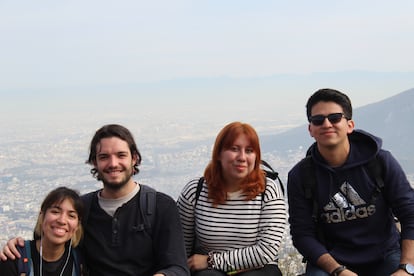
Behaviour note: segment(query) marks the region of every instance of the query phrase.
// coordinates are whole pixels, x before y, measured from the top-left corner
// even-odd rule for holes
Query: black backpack
[[[136,225],[136,230],[141,230],[149,229],[149,233],[152,234],[151,229],[155,222],[156,202],[156,190],[146,185],[140,184],[140,194],[138,198],[140,206],[140,214],[143,219],[143,224]],[[96,191],[87,194],[83,196],[84,208],[83,225],[86,225],[88,218],[89,213],[93,197],[100,191]]]
[[[25,246],[23,247],[17,247],[18,250],[21,255],[21,258],[17,259],[18,271],[18,275],[21,276],[29,276],[34,275],[33,266],[33,262],[31,257],[31,253],[30,240],[25,240]],[[83,260],[80,255],[77,249],[72,247],[71,252],[72,257],[73,255],[74,262],[72,271],[72,275],[74,276],[78,276],[82,275],[83,267]]]
[[[261,160],[261,166],[267,177],[271,178],[273,180],[278,182],[280,187],[283,194],[285,193],[285,189],[283,184],[279,176],[279,173],[274,170],[271,166],[270,164],[263,160]],[[202,185],[204,181],[204,177],[200,177],[199,181],[198,182],[196,191],[195,202],[194,206],[196,206],[202,189]],[[262,196],[263,198],[263,193]]]

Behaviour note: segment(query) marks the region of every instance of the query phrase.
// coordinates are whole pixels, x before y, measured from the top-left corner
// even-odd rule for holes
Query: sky
[[[224,120],[242,119],[248,121],[254,116],[273,116],[283,123],[288,122],[291,115],[304,118],[304,106],[310,94],[320,88],[331,87],[347,93],[356,107],[387,98],[414,87],[414,23],[412,16],[414,0],[322,1],[248,1],[244,0],[174,1],[104,0],[72,1],[22,1],[0,0],[0,123],[13,124],[21,119],[44,121],[77,115],[92,118],[121,118],[125,116],[150,116],[172,119],[189,112],[195,120],[200,113],[206,120],[215,116]]]

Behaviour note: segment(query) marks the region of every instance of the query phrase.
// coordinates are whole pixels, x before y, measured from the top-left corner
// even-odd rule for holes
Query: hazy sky
[[[414,87],[414,21],[412,17],[414,1],[369,0],[365,1],[266,1],[223,0],[193,1],[137,1],[78,0],[64,1],[22,1],[0,0],[0,114],[4,120],[12,120],[18,116],[33,117],[44,111],[54,112],[54,117],[76,110],[88,110],[98,116],[105,111],[120,112],[126,109],[141,109],[167,112],[168,108],[176,112],[186,112],[185,107],[191,106],[206,112],[239,112],[274,109],[283,112],[301,112],[308,96],[319,87],[332,87],[347,92],[356,107],[382,99]]]

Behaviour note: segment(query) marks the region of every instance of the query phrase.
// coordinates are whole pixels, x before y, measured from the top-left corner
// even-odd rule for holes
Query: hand
[[[0,253],[0,258],[2,261],[6,261],[7,259],[8,258],[12,260],[16,259],[21,257],[17,249],[17,245],[23,247],[24,245],[24,239],[20,237],[16,237],[9,240],[3,248],[1,252]]]
[[[153,276],[166,276],[164,274],[156,273],[158,274],[154,274]]]
[[[207,269],[208,265],[207,264],[207,260],[208,256],[207,255],[195,254],[188,258],[187,263],[188,266],[191,271],[194,271]]]
[[[411,275],[409,274],[405,271],[403,269],[399,269],[392,274],[390,275],[393,276],[404,276]]]

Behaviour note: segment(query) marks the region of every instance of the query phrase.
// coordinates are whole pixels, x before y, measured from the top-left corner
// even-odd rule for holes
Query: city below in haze
[[[33,229],[42,200],[49,191],[59,186],[67,186],[85,193],[101,188],[102,184],[92,177],[89,165],[85,163],[88,156],[89,144],[95,130],[101,126],[89,118],[79,121],[77,127],[51,119],[43,124],[34,124],[29,117],[27,121],[19,121],[12,127],[3,127],[0,148],[0,231],[0,244],[4,243],[8,238],[16,236],[32,238]],[[193,178],[200,177],[210,159],[212,146],[216,135],[226,122],[215,120],[201,119],[188,113],[183,119],[156,119],[150,116],[127,117],[122,120],[104,121],[99,123],[120,123],[132,131],[143,159],[139,174],[135,176],[136,181],[153,187],[172,196],[175,200],[184,185]],[[285,122],[279,125],[276,119],[272,117],[256,118],[251,124],[256,128],[261,139],[262,149],[262,158],[272,165],[275,170],[279,172],[282,181],[286,186],[288,170],[304,156],[307,148],[313,142],[307,133],[306,121],[292,115],[290,120],[285,118]],[[409,126],[414,119],[414,88],[388,99],[355,109],[355,120],[363,125],[371,126],[374,134],[384,131],[391,133],[389,127],[397,129],[403,137],[413,137],[414,130]],[[414,184],[414,158],[410,158],[412,149],[401,149],[395,146],[405,144],[396,131],[393,136],[385,138],[384,145],[390,145],[397,153],[411,183]],[[297,256],[291,254],[294,250],[288,238],[280,254],[286,256]],[[394,116],[401,119],[397,122],[390,120]],[[376,126],[376,121],[380,121],[381,125]],[[371,117],[367,111],[376,115]]]
[[[222,127],[233,120],[251,124],[258,132],[262,146],[262,155],[279,173],[285,185],[288,170],[304,156],[306,150],[313,141],[307,130],[305,103],[310,94],[321,88],[337,89],[349,96],[355,111],[356,128],[365,129],[383,138],[384,147],[394,153],[412,181],[414,170],[414,149],[412,141],[414,134],[414,63],[412,58],[414,21],[412,17],[414,1],[255,1],[121,1],[41,1],[4,1],[0,5],[0,27],[2,38],[0,61],[0,242],[17,235],[30,239],[41,202],[50,189],[64,185],[85,193],[103,187],[90,173],[90,166],[86,164],[89,143],[95,131],[104,124],[117,123],[131,129],[143,158],[139,173],[135,178],[138,182],[147,184],[176,198],[185,184],[192,178],[202,175],[209,160],[214,139]],[[281,261],[296,255],[288,238],[281,254]],[[299,275],[298,270],[288,268],[283,275]]]

